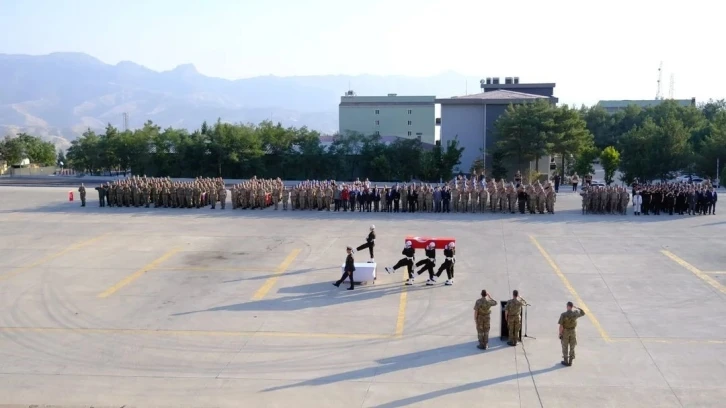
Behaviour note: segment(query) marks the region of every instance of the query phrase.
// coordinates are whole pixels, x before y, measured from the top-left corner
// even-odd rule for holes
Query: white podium
[[[376,277],[376,263],[354,263],[355,269],[353,274],[354,282],[358,284],[362,284],[373,283]],[[344,270],[344,263],[341,267],[341,274]]]

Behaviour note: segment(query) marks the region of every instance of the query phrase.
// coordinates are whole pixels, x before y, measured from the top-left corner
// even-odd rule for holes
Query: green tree
[[[527,103],[519,105],[510,105],[502,116],[497,120],[496,125],[499,136],[497,147],[503,156],[515,159],[515,167],[526,167],[532,160],[537,160],[536,166],[539,171],[539,158],[549,153],[553,147],[552,136],[554,129],[554,114],[553,107],[547,102],[539,101],[532,103]]]
[[[551,147],[550,152],[560,155],[561,160],[560,173],[564,178],[566,168],[565,163],[566,158],[577,155],[580,152],[591,147],[594,143],[593,136],[587,128],[587,124],[580,115],[579,112],[565,105],[560,107],[555,107],[553,111],[553,128],[551,132]]]
[[[19,165],[24,158],[26,158],[25,148],[19,139],[6,136],[0,145],[0,155],[4,161],[6,161],[9,166],[15,165]]]
[[[592,174],[594,171],[593,163],[595,159],[599,156],[599,152],[597,148],[593,146],[590,146],[580,151],[575,157],[575,162],[572,167],[573,171],[577,173],[582,177],[588,174]]]
[[[614,175],[620,164],[620,153],[612,146],[608,146],[601,152],[600,157],[600,161],[605,173],[605,184],[610,185],[613,181]]]
[[[617,144],[617,140],[620,135],[615,133],[614,124],[614,117],[608,113],[605,109],[597,105],[590,107],[582,107],[579,112],[586,124],[586,127],[593,136],[593,144],[599,149],[603,149],[607,146]]]
[[[57,153],[56,159],[57,165],[62,166],[66,166],[67,162],[65,155],[65,154],[62,149],[61,151],[60,148]]]

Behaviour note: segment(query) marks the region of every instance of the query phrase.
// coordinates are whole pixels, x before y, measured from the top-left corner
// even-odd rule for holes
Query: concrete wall
[[[341,134],[347,131],[357,132],[366,135],[380,134],[382,136],[395,136],[403,138],[416,138],[420,136],[422,142],[434,144],[436,139],[436,127],[435,123],[436,115],[435,96],[415,96],[361,97],[355,96],[353,97],[342,97],[339,109],[339,130]]]
[[[472,164],[481,154],[480,150],[486,146],[486,123],[485,106],[479,105],[441,105],[441,144],[444,148],[448,142],[458,136],[459,145],[464,148],[461,159],[461,163],[458,167],[461,172],[468,173]]]
[[[31,167],[23,168],[8,168],[5,173],[6,175],[15,176],[44,176],[53,175],[57,171],[57,167],[52,166],[50,167],[39,167],[35,168]]]

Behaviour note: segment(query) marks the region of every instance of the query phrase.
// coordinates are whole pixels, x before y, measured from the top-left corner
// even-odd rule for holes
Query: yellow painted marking
[[[407,302],[407,296],[408,286],[404,285],[400,295],[398,315],[396,325],[395,338],[401,338],[403,335],[405,321]],[[404,278],[404,282],[407,280],[408,276],[407,274],[403,274]]]
[[[393,336],[376,334],[316,333],[288,332],[254,331],[213,331],[191,330],[163,330],[141,329],[120,329],[98,328],[57,328],[41,327],[37,328],[27,327],[0,327],[0,333],[46,333],[51,334],[55,333],[62,334],[105,334],[138,335],[181,336],[222,337],[250,337],[254,336],[267,337],[312,338],[345,339],[388,339]]]
[[[546,251],[539,243],[534,236],[529,236],[533,244],[534,244],[550,266],[554,271],[574,298],[575,302],[586,314],[601,336],[606,342],[610,342],[611,339],[600,323],[576,291],[567,278]]]
[[[72,251],[80,249],[98,241],[111,234],[109,232],[84,241],[72,245],[59,252],[50,255],[30,264],[17,268],[6,274],[0,276],[0,281],[8,279],[31,269],[39,266],[64,255]]]
[[[301,251],[300,249],[293,250],[277,268],[274,272],[272,276],[266,280],[262,287],[260,287],[254,295],[252,299],[254,301],[263,299],[276,283],[280,275],[286,271],[287,269],[297,257]]]
[[[685,261],[669,251],[665,250],[659,251],[664,255],[680,265],[691,272],[699,278],[721,292],[722,293],[726,294],[726,289],[723,285],[694,266]]]
[[[255,267],[251,268],[243,267],[236,268],[214,267],[191,267],[181,266],[179,267],[162,267],[154,269],[160,271],[189,271],[208,272],[212,271],[217,272],[270,272],[276,269],[275,267],[259,268]]]
[[[726,271],[704,271],[704,273],[714,275],[721,275],[726,274]]]
[[[106,298],[134,281],[148,272],[154,269],[159,265],[167,260],[180,250],[176,248],[169,251],[160,257],[125,278],[98,295],[99,298]]]

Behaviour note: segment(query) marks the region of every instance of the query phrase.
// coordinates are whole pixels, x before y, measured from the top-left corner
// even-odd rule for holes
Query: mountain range
[[[122,129],[124,113],[128,114],[129,128],[141,127],[148,119],[163,127],[168,126],[197,129],[203,121],[213,122],[220,118],[226,122],[258,123],[264,120],[279,122],[286,126],[307,127],[328,135],[338,130],[338,105],[343,94],[351,88],[359,95],[385,95],[392,92],[401,95],[433,95],[444,97],[464,94],[467,88],[477,93],[479,79],[449,72],[429,77],[385,76],[362,75],[358,76],[331,75],[286,77],[264,76],[234,80],[210,77],[202,74],[191,64],[181,65],[170,71],[158,72],[127,60],[112,66],[84,53],[53,53],[41,56],[0,54],[0,136],[24,131],[51,141],[60,148],[67,148],[71,141],[87,129],[101,130],[109,123]]]

